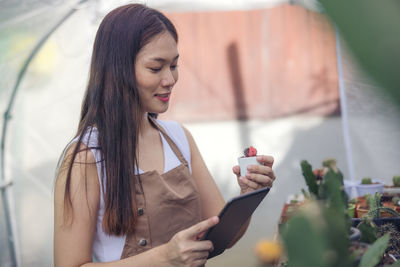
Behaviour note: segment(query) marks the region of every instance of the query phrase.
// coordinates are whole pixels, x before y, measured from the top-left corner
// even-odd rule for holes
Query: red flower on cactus
[[[253,146],[249,146],[251,147],[245,149],[244,152],[245,157],[252,157],[257,155],[257,151]]]

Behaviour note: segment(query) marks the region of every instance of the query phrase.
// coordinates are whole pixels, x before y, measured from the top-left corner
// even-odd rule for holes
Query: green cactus
[[[367,202],[370,209],[368,213],[373,218],[379,218],[380,216],[380,210],[378,210],[382,207],[381,204],[381,196],[380,194],[376,192],[375,195],[371,196],[367,198]]]
[[[353,198],[349,200],[348,203],[351,204],[357,204],[357,202],[358,202],[356,198]]]
[[[322,166],[325,167],[333,169],[336,169],[336,159],[332,158],[328,158],[326,159],[322,162]]]
[[[318,201],[313,200],[294,216],[289,220],[287,224],[283,227],[281,232],[288,257],[288,266],[299,267],[306,267],[315,266],[317,267],[352,266],[352,260],[348,249],[349,245],[345,215],[334,208],[326,206],[323,200]]]
[[[394,205],[399,206],[400,197],[393,197],[392,202]]]
[[[383,211],[389,213],[395,217],[399,217],[400,215],[398,212],[388,207],[379,207],[377,208],[372,210],[371,208],[369,212],[371,214],[379,214],[376,216],[380,216],[380,212]],[[374,218],[378,218],[380,217],[376,217]]]
[[[381,210],[395,214],[395,211],[381,206],[380,201],[381,195],[377,194],[368,197],[368,202],[371,208],[367,216],[363,217],[359,227],[362,232],[362,237],[366,237],[367,241],[372,245],[362,257],[360,265],[355,262],[355,258],[349,252],[350,243],[348,237],[350,225],[350,221],[347,210],[347,197],[343,189],[343,175],[337,171],[330,164],[329,170],[324,176],[323,180],[319,183],[317,183],[310,164],[306,161],[302,161],[301,165],[304,177],[309,190],[309,193],[302,190],[304,195],[310,197],[308,202],[291,217],[287,223],[279,226],[279,231],[283,240],[287,256],[287,261],[284,266],[293,267],[334,267],[338,266],[345,267],[352,267],[354,266],[365,267],[375,266],[379,261],[388,244],[388,234],[377,240],[377,228],[372,219],[379,216]]]
[[[326,199],[327,205],[333,208],[335,208],[338,212],[342,212],[346,211],[347,207],[347,196],[342,188],[342,185],[341,180],[339,176],[334,170],[330,169],[326,175],[324,181],[322,185],[323,188],[327,198]]]
[[[309,190],[310,194],[316,196],[314,197],[318,197],[318,186],[316,182],[316,178],[313,172],[312,171],[312,166],[305,160],[304,159],[301,163],[302,172]]]
[[[386,234],[374,242],[368,249],[363,256],[360,263],[359,267],[372,267],[377,266],[378,262],[379,263],[382,256],[386,249],[389,242],[390,234]]]
[[[398,176],[393,176],[393,185],[396,187],[400,187],[400,175],[396,175]]]
[[[366,177],[362,179],[361,184],[372,184],[372,179],[368,177]]]
[[[379,193],[375,193],[375,196],[367,195],[367,203],[370,208],[368,213],[364,214],[359,225],[356,227],[361,231],[362,235],[361,242],[372,243],[377,239],[377,227],[373,220],[380,217],[381,212],[387,212],[395,217],[399,217],[400,215],[397,211],[387,207],[383,207],[381,204],[381,196]]]

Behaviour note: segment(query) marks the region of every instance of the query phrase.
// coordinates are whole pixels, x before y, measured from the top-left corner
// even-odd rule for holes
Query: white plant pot
[[[363,196],[367,194],[374,195],[377,191],[377,193],[382,194],[384,186],[385,185],[381,182],[377,181],[372,181],[375,182],[379,182],[376,184],[367,184],[365,185],[361,184],[361,182],[356,185],[357,192],[359,196]]]
[[[238,158],[238,162],[240,167],[240,176],[245,176],[245,175],[247,172],[247,166],[250,165],[260,165],[260,163],[256,160],[256,156],[252,157],[244,157]]]
[[[400,192],[400,187],[384,187],[383,190],[384,193],[393,194],[399,194]]]

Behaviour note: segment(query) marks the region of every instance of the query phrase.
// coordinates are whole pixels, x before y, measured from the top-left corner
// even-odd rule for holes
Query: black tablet
[[[218,216],[220,220],[218,224],[208,230],[201,239],[204,240],[211,240],[215,249],[209,254],[208,258],[215,257],[223,252],[235,237],[245,223],[250,217],[269,191],[270,187],[266,187],[234,198],[228,202]]]

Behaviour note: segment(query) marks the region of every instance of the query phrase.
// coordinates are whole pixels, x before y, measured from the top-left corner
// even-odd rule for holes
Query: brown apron
[[[200,197],[195,183],[190,173],[188,164],[179,149],[165,131],[154,119],[150,118],[150,120],[153,124],[163,135],[173,151],[181,163],[179,166],[161,175],[155,170],[146,172],[135,178],[136,201],[138,209],[138,218],[136,226],[132,233],[127,234],[122,254],[121,259],[136,255],[152,248],[168,242],[174,234],[195,224],[201,220],[201,216]]]

